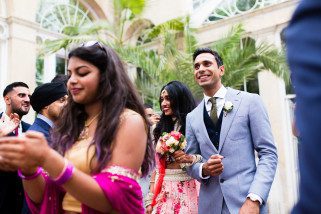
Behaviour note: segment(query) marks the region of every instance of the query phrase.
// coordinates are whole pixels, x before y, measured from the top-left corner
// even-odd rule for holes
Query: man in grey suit
[[[224,87],[220,81],[224,73],[224,66],[221,58],[218,53],[207,48],[196,49],[193,56],[194,64],[194,76],[196,81],[204,89],[204,98],[201,102],[192,112],[187,115],[186,128],[186,136],[188,144],[186,150],[187,154],[200,154],[203,158],[202,162],[196,163],[187,168],[188,174],[201,182],[199,198],[199,214],[215,213],[213,214],[227,213],[267,213],[266,201],[274,178],[278,160],[276,148],[274,144],[267,112],[260,98],[257,94],[253,94]],[[256,165],[255,156],[255,150],[258,155],[258,162]]]

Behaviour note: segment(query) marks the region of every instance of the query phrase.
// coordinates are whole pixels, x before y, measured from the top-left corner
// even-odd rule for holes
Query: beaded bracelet
[[[58,185],[62,185],[68,181],[71,177],[73,173],[74,169],[74,167],[70,162],[65,159],[65,163],[64,167],[62,171],[58,177],[52,180]]]
[[[22,171],[20,170],[22,169],[18,169],[18,176],[23,179],[26,180],[30,180],[34,179],[40,175],[43,171],[44,170],[40,167],[38,167],[36,172],[34,174],[30,175],[23,175]]]

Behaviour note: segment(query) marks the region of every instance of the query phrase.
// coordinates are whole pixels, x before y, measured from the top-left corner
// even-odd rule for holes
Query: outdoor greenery
[[[43,75],[44,71],[44,60],[43,58],[38,56],[36,60],[36,71],[37,69],[36,76],[36,84],[38,85],[42,84]]]
[[[145,0],[114,0],[114,23],[110,23],[106,21],[95,22],[89,26],[82,26],[74,27],[71,32],[67,33],[60,39],[45,42],[42,53],[53,53],[63,48],[67,52],[70,47],[75,44],[90,40],[97,40],[103,42],[116,50],[125,62],[137,67],[137,77],[135,83],[145,102],[156,104],[162,86],[172,80],[180,80],[189,86],[196,98],[202,98],[202,90],[194,81],[192,61],[192,53],[196,49],[198,42],[194,34],[195,29],[189,29],[189,17],[178,18],[153,27],[150,22],[139,17],[143,10],[145,5]],[[257,44],[254,39],[248,38],[241,24],[233,27],[225,37],[210,45],[212,49],[217,51],[222,56],[225,67],[225,74],[222,80],[224,85],[235,88],[242,88],[245,82],[255,79],[260,71],[267,70],[284,79],[288,84],[289,76],[285,61],[285,56],[283,52],[270,45],[263,43]],[[130,35],[136,35],[140,34],[141,45],[129,45]],[[149,44],[149,41],[158,44],[156,49],[149,47],[156,47]]]

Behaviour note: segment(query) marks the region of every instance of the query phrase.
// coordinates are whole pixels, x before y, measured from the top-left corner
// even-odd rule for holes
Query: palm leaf
[[[146,38],[150,39],[154,39],[167,32],[167,33],[170,31],[178,32],[182,32],[184,29],[184,18],[175,18],[164,23],[160,24],[145,32],[146,36]]]
[[[144,0],[118,0],[120,1],[120,5],[122,10],[124,9],[128,9],[132,11],[134,13],[132,14],[138,15],[142,13],[144,8],[145,8],[146,1]]]

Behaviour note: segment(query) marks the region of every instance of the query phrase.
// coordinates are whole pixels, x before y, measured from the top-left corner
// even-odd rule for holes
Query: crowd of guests
[[[81,45],[70,52],[68,56],[68,74],[56,77],[52,82],[43,84],[37,87],[32,94],[24,82],[16,82],[7,86],[3,93],[6,109],[0,115],[0,213],[64,213],[68,214],[81,213],[238,213],[267,213],[266,201],[274,178],[277,164],[277,155],[266,110],[259,96],[225,87],[220,80],[224,74],[224,64],[218,53],[208,48],[198,48],[193,55],[194,79],[203,88],[204,99],[197,105],[189,88],[179,81],[172,81],[163,86],[159,94],[160,115],[154,112],[151,105],[143,104],[119,57],[112,49],[97,42],[90,42]],[[165,155],[155,151],[164,134],[173,132],[186,137],[186,149],[177,149],[170,154]],[[31,126],[21,120],[29,111],[31,105],[37,115],[34,122]],[[255,151],[258,155],[258,163],[255,162]]]

